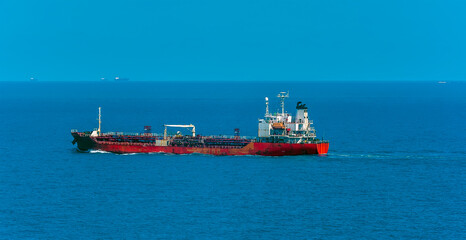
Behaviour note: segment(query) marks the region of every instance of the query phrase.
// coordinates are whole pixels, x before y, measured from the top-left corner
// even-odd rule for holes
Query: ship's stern
[[[327,154],[328,152],[329,146],[329,142],[327,141],[323,141],[317,144],[317,150],[318,154]]]

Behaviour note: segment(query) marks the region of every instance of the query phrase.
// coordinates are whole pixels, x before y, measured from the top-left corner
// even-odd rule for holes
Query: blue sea
[[[0,82],[0,239],[289,239],[466,239],[466,82],[342,82],[128,82]],[[102,131],[142,132],[144,126],[151,125],[154,132],[163,133],[163,124],[195,124],[197,133],[204,135],[233,135],[235,127],[245,136],[257,136],[257,120],[265,113],[265,97],[270,97],[270,111],[278,111],[280,106],[276,95],[281,91],[290,91],[290,96],[284,106],[292,114],[298,101],[306,103],[319,137],[330,141],[329,154],[324,156],[294,156],[284,157],[135,154],[121,155],[103,152],[79,153],[72,144],[71,129],[86,131],[97,128],[98,107],[102,107]]]

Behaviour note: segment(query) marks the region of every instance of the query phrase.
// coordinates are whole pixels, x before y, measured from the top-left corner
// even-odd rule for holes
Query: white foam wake
[[[89,153],[111,153],[106,151],[100,150],[90,150]]]

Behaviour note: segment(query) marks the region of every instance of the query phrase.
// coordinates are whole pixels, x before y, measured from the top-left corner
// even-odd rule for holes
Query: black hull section
[[[73,144],[77,143],[77,147],[79,151],[86,152],[87,152],[95,147],[95,142],[88,136],[81,136],[77,133],[73,132],[72,135],[74,137]]]

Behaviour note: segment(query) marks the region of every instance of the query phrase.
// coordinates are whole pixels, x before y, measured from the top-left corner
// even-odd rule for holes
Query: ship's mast
[[[101,134],[101,107],[99,107],[99,115],[98,120],[99,124],[98,131],[98,136],[102,135]]]
[[[268,97],[265,97],[266,105],[266,116],[270,115],[269,114],[269,106]]]
[[[285,98],[289,98],[289,92],[280,92],[277,96],[279,99],[280,97],[282,112],[282,116],[285,116],[284,104]]]

